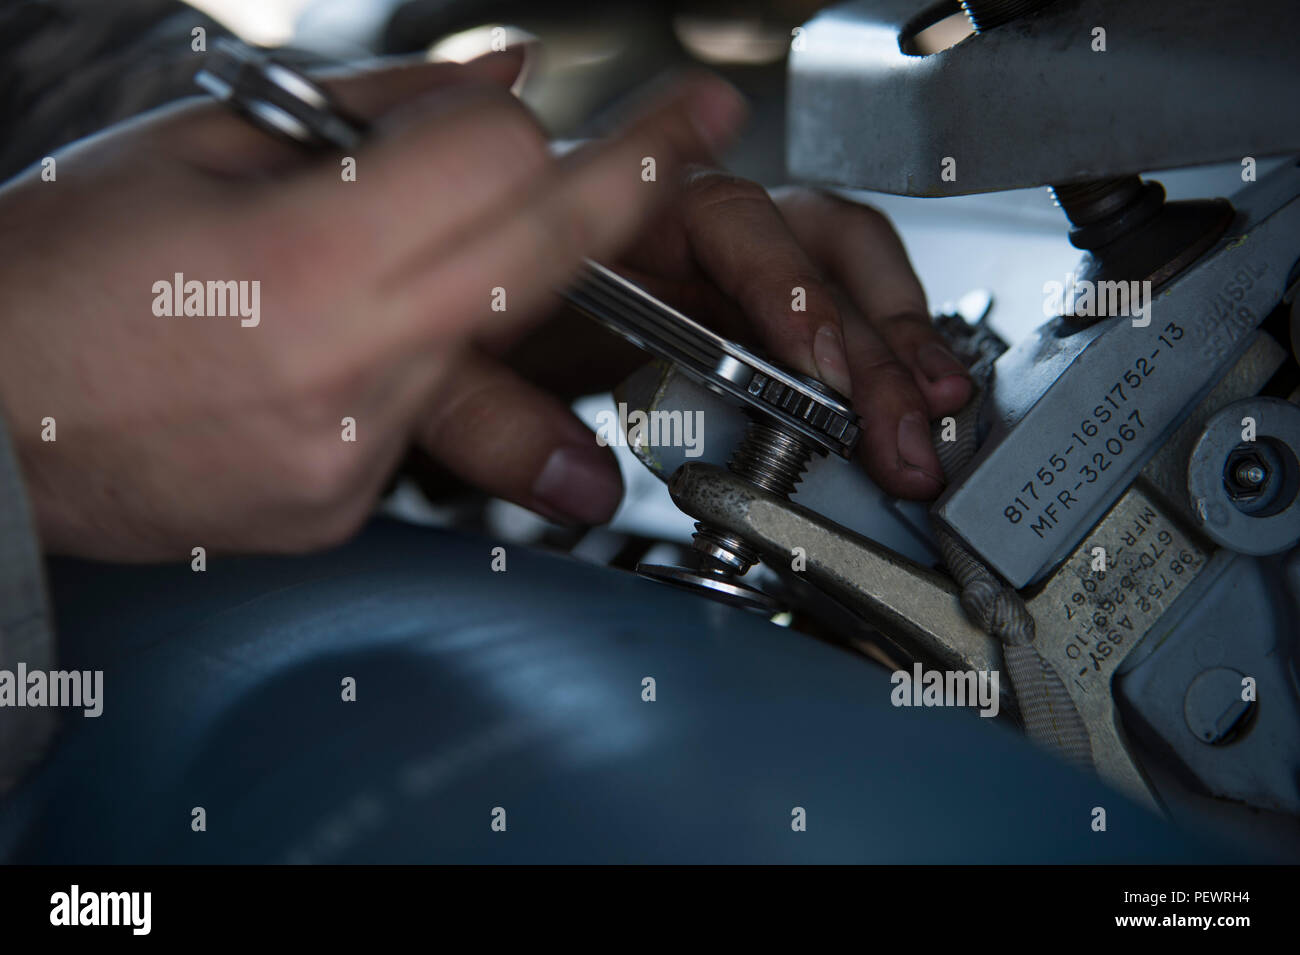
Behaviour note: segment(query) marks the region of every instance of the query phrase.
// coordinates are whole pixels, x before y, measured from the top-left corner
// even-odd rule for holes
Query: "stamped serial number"
[[[1153,504],[1136,497],[1118,506],[1033,602],[1034,615],[1053,634],[1044,642],[1059,673],[1085,693],[1099,679],[1107,682],[1119,660],[1138,642],[1202,567],[1207,557],[1194,542],[1160,514]],[[1106,569],[1099,570],[1099,555]]]
[[[1042,461],[1035,472],[1003,509],[1004,519],[1010,524],[1030,530],[1042,539],[1060,525],[1063,513],[1086,502],[1090,487],[1130,450],[1147,428],[1140,403],[1143,388],[1148,387],[1157,370],[1161,352],[1174,350],[1185,336],[1185,331],[1176,321],[1165,324],[1150,355],[1138,356],[1127,370],[1102,393],[1088,416],[1082,417],[1068,437]]]

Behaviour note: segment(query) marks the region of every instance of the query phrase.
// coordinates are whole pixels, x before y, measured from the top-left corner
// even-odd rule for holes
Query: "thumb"
[[[417,443],[460,478],[488,492],[563,523],[598,524],[609,520],[617,509],[623,490],[621,475],[611,449],[599,446],[595,435],[559,400],[519,378],[513,371],[477,350],[468,350],[451,358],[454,368],[436,390],[428,416],[417,429]]]

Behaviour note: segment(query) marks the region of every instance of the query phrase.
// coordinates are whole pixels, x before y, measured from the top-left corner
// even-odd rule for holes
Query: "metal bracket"
[[[926,56],[905,53],[906,40],[932,17],[956,10],[956,4],[925,4],[916,0],[863,0],[827,9],[803,26],[789,58],[788,163],[793,178],[912,196],[962,195],[1300,151],[1300,73],[1295,68],[1294,38],[1300,31],[1300,6],[1292,0],[1231,4],[1215,0],[1077,0],[1054,3],[1035,13]],[[1105,51],[1094,49],[1098,27],[1106,31]]]
[[[881,545],[853,533],[810,510],[771,494],[724,469],[708,464],[684,464],[671,477],[668,487],[675,503],[688,514],[746,538],[759,550],[770,567],[789,567],[795,548],[801,548],[807,567],[799,575],[877,629],[910,656],[936,668],[948,670],[1001,670],[1002,654],[1000,643],[969,621],[961,607],[955,583],[946,576],[909,561]],[[1009,689],[1003,682],[1001,705],[1013,714],[1017,710]]]

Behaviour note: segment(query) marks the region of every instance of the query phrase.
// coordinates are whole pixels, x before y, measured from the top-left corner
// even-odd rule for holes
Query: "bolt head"
[[[1224,467],[1224,483],[1231,499],[1235,501],[1247,501],[1257,497],[1265,490],[1271,476],[1271,471],[1265,457],[1256,450],[1248,448],[1238,448],[1230,453]]]

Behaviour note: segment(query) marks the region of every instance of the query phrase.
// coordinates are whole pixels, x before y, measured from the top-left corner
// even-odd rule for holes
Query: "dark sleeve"
[[[0,0],[0,183],[64,145],[164,103],[197,93],[192,79],[203,57],[191,49],[191,30],[204,26],[208,40],[228,32],[206,15],[176,0]]]
[[[4,422],[0,416],[0,682],[7,677],[13,693],[24,691],[14,683],[19,662],[29,670],[51,670],[54,666],[54,642],[43,577],[41,555],[18,462]],[[41,756],[54,731],[56,711],[48,707],[14,707],[11,700],[4,700],[8,705],[0,706],[0,793],[4,792]]]

